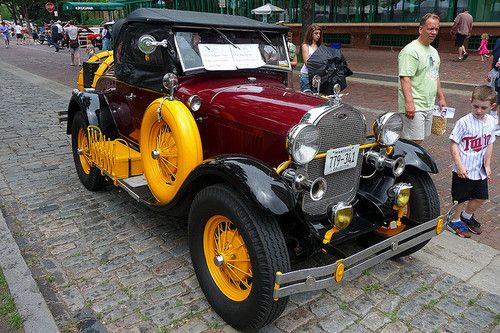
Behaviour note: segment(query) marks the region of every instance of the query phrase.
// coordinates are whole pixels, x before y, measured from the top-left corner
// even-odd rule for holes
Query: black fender
[[[183,215],[187,214],[190,205],[196,194],[202,189],[208,186],[218,183],[226,183],[253,203],[259,208],[271,214],[278,216],[291,212],[295,207],[297,203],[293,190],[287,182],[271,168],[256,160],[245,156],[223,155],[212,159],[207,160],[192,171],[175,197],[170,203],[163,207],[167,210],[174,211],[179,215]]]
[[[393,158],[402,157],[405,159],[406,166],[414,167],[425,172],[432,173],[439,173],[438,167],[435,161],[432,157],[424,148],[410,140],[400,139],[394,145]]]
[[[76,90],[73,90],[68,109],[67,134],[71,134],[73,118],[76,113],[82,111],[85,115],[89,125],[98,126],[107,137],[112,139],[118,137],[118,130],[110,112],[109,107],[103,95],[94,92],[86,91],[80,91]]]

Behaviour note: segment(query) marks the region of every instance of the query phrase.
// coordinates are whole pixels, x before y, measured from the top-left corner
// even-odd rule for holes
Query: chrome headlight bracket
[[[320,144],[320,136],[319,129],[315,125],[302,123],[297,125],[296,125],[290,129],[287,136],[286,147],[294,162],[300,165],[303,165],[308,163],[314,159],[318,152]]]
[[[403,121],[401,116],[399,113],[389,112],[381,115],[377,118],[373,126],[373,130],[376,140],[381,144],[386,146],[393,145],[399,138],[401,134],[403,126]]]

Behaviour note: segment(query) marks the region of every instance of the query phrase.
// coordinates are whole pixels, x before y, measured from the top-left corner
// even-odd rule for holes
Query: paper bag
[[[433,116],[432,122],[432,126],[431,130],[432,134],[437,135],[442,135],[446,132],[447,118],[439,116]]]

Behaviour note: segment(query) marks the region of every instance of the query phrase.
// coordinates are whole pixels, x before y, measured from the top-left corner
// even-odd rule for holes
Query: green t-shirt
[[[416,111],[424,111],[434,108],[437,89],[437,81],[439,77],[439,73],[440,59],[437,51],[434,47],[422,45],[418,40],[414,40],[403,48],[400,53],[398,58],[399,76],[406,76],[411,77],[411,88]],[[400,81],[399,83],[398,98],[399,112],[405,113],[405,103]]]

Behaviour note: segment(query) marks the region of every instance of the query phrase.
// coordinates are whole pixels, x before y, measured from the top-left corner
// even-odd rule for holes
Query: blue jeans
[[[299,77],[300,86],[300,90],[303,92],[306,90],[312,90],[311,87],[308,74],[300,74]]]
[[[111,47],[111,40],[107,38],[103,38],[103,45],[102,50],[104,51],[113,49]]]
[[[56,51],[58,51],[60,47],[59,48],[58,40],[58,36],[52,36],[52,40],[51,42],[54,47],[55,47]]]

